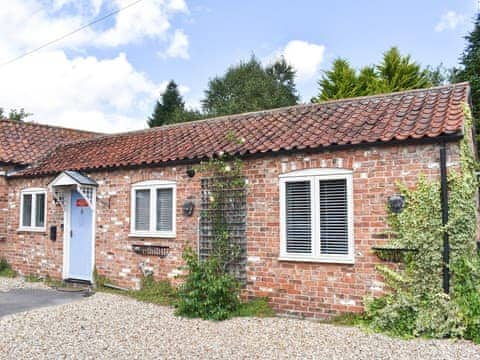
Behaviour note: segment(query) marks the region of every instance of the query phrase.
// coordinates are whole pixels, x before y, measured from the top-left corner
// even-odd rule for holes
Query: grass
[[[31,274],[25,276],[24,279],[27,282],[33,283],[40,282],[44,283],[45,285],[53,288],[60,287],[64,287],[65,285],[62,280],[53,279],[48,276],[40,276]]]
[[[177,290],[166,280],[160,281],[156,281],[150,276],[143,278],[140,290],[132,290],[124,291],[110,288],[105,286],[105,284],[114,284],[105,277],[95,273],[95,281],[98,291],[126,296],[133,298],[140,301],[165,306],[170,306],[174,307],[178,299]],[[237,310],[232,317],[274,317],[275,313],[268,303],[268,298],[258,298],[246,302],[242,302]]]
[[[13,278],[17,276],[17,272],[11,268],[10,264],[4,259],[0,259],[0,276],[4,277]]]
[[[131,290],[126,292],[127,295],[141,301],[157,304],[157,305],[172,306],[176,304],[177,296],[176,289],[172,287],[168,281],[156,281],[151,277],[145,277],[142,281],[142,285],[140,290],[136,291]]]
[[[13,278],[17,276],[17,272],[10,268],[6,268],[1,270],[0,271],[0,276],[4,277]]]
[[[152,303],[159,305],[169,306],[173,306],[177,300],[176,289],[172,287],[168,281],[156,281],[150,276],[142,278],[141,290],[130,290],[126,291],[110,288],[105,284],[115,284],[104,276],[98,275],[95,271],[95,283],[97,291],[128,296],[140,301]]]
[[[232,315],[235,317],[271,317],[275,316],[275,313],[271,307],[268,302],[268,298],[263,297],[261,298],[253,299],[246,302],[241,302],[239,309]]]
[[[365,324],[366,320],[363,314],[355,313],[344,313],[327,320],[321,322],[323,322],[324,323],[343,326],[361,326]]]
[[[43,279],[35,275],[33,275],[29,274],[31,275],[26,275],[24,278],[25,281],[28,282],[32,283],[41,282],[43,281]]]

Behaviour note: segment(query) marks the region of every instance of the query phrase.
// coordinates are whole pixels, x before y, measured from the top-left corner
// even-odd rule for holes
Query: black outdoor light
[[[405,197],[401,195],[393,195],[389,197],[388,202],[390,210],[394,213],[397,214],[402,212],[405,206]]]
[[[188,177],[193,178],[195,175],[195,170],[192,168],[188,168],[186,172],[188,176]]]
[[[192,216],[194,211],[194,202],[191,200],[185,200],[182,207],[183,213],[186,216]]]

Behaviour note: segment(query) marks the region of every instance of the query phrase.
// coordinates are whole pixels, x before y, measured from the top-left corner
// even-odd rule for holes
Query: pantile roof
[[[0,120],[0,163],[5,163],[19,165],[26,165],[34,163],[44,156],[55,147],[59,144],[93,138],[100,135],[96,133],[40,124],[36,123],[10,120]]]
[[[19,174],[28,175],[51,174],[66,170],[86,170],[168,163],[173,161],[198,160],[210,157],[221,152],[238,155],[309,149],[327,148],[333,145],[351,145],[438,137],[457,134],[462,135],[464,117],[462,104],[469,101],[469,83],[459,84],[387,94],[295,106],[171,125],[145,130],[98,137],[94,139],[60,145],[35,166]]]

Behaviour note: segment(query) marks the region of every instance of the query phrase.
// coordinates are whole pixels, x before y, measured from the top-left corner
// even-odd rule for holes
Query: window
[[[290,260],[353,263],[354,259],[353,238],[353,217],[352,176],[351,171],[339,169],[312,169],[285,174],[280,176],[280,202],[281,244],[280,259]]]
[[[21,191],[20,220],[20,230],[37,231],[45,231],[46,227],[46,222],[45,218],[46,212],[46,191],[43,189],[26,189]]]
[[[160,237],[175,237],[175,214],[176,192],[175,182],[169,181],[145,181],[147,182],[138,183],[132,186],[132,207],[131,236]]]

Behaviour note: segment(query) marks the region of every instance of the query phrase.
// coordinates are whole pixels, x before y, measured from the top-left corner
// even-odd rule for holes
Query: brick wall
[[[277,311],[312,317],[327,317],[334,313],[361,310],[364,296],[381,294],[383,290],[382,280],[373,268],[379,261],[370,248],[384,242],[387,197],[398,192],[394,182],[400,181],[414,187],[420,173],[436,180],[439,176],[439,157],[437,145],[409,145],[354,149],[314,154],[297,154],[251,159],[246,162],[245,171],[248,179],[247,214],[247,285],[243,292],[245,297],[268,296]],[[168,278],[177,283],[182,251],[187,245],[196,246],[200,196],[200,173],[191,178],[186,175],[186,166],[95,172],[89,175],[99,183],[97,198],[97,215],[95,247],[96,267],[99,273],[108,277],[121,286],[138,287],[141,277],[139,263],[143,262],[152,267],[157,278]],[[325,167],[353,169],[355,265],[279,261],[279,199],[278,174],[296,170]],[[33,273],[61,277],[62,267],[62,234],[60,230],[57,242],[50,241],[47,234],[17,232],[19,216],[20,190],[26,187],[45,187],[53,178],[13,179],[9,181],[8,210],[8,240],[0,245],[0,250],[7,255],[14,268],[25,274]],[[175,239],[143,239],[129,237],[130,223],[130,188],[133,183],[153,179],[175,180],[177,184],[177,235]],[[170,254],[165,258],[141,256],[131,251],[131,246],[141,241],[170,246]],[[63,222],[62,208],[54,204],[50,192],[48,198],[48,226],[55,224],[60,227]],[[196,204],[195,216],[187,217],[182,214],[182,203],[187,198],[193,198]],[[448,167],[458,167],[458,145],[450,144],[448,148]]]
[[[5,172],[8,168],[0,166],[0,242],[5,241],[6,231],[7,204],[7,185],[5,177]]]

